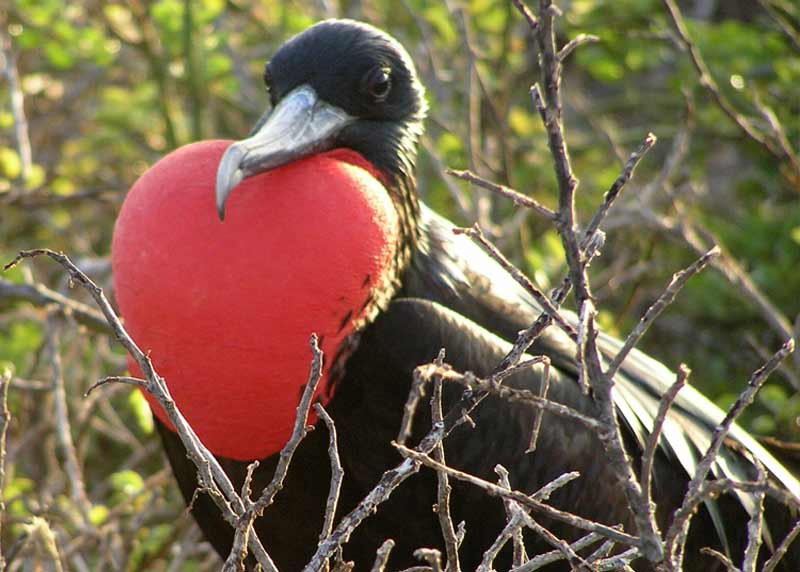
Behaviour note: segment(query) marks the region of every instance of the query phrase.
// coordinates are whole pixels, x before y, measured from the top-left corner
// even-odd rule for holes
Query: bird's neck
[[[418,144],[424,130],[424,110],[402,122],[360,121],[348,128],[342,139],[346,146],[365,158],[369,165],[374,167],[388,192],[398,215],[399,229],[398,245],[393,266],[391,270],[392,282],[385,290],[387,303],[396,292],[399,286],[400,277],[410,263],[412,253],[419,239],[420,207],[416,192],[416,165]]]

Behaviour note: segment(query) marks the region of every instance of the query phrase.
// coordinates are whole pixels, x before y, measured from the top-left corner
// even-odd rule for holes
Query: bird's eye
[[[391,88],[391,77],[390,75],[391,69],[387,67],[376,67],[371,70],[366,77],[366,89],[368,93],[375,101],[379,102],[385,100],[389,93]]]

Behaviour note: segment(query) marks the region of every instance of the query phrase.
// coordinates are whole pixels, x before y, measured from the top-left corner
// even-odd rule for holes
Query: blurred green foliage
[[[469,168],[555,206],[555,180],[542,126],[527,91],[538,77],[537,53],[524,22],[510,3],[499,0],[433,1],[350,0],[313,2],[250,2],[243,0],[172,0],[117,2],[50,0],[12,0],[0,22],[19,75],[34,160],[24,182],[9,81],[0,84],[0,259],[9,260],[19,249],[42,246],[66,251],[109,288],[108,256],[115,215],[129,187],[147,167],[173,148],[203,138],[241,138],[269,103],[259,81],[264,63],[285,38],[330,15],[357,17],[389,30],[409,49],[428,88],[431,116],[419,163],[420,191],[429,203],[461,224],[481,219],[516,263],[546,289],[558,282],[565,269],[559,236],[544,220],[516,215],[515,207],[445,180],[442,167]],[[579,208],[584,223],[617,177],[626,158],[652,130],[660,142],[640,166],[610,230],[604,254],[592,267],[604,328],[623,336],[675,272],[695,257],[682,240],[669,239],[636,216],[640,200],[660,214],[709,229],[790,322],[800,313],[800,183],[788,166],[745,137],[705,92],[661,2],[656,0],[577,0],[561,3],[560,42],[588,32],[600,41],[579,48],[565,63],[565,118],[573,165],[580,180]],[[177,492],[164,470],[144,398],[122,386],[82,399],[83,392],[96,378],[125,371],[123,356],[104,335],[72,327],[62,346],[76,439],[91,502],[91,525],[121,531],[125,570],[163,570],[175,556],[172,543],[192,537]],[[690,32],[723,94],[761,129],[770,130],[758,107],[771,109],[795,148],[800,146],[800,49],[759,3],[742,0],[695,2],[681,2]],[[42,358],[43,310],[0,297],[0,364],[12,363],[19,380],[11,389],[10,465],[4,492],[9,511],[2,544],[7,545],[32,514],[60,513],[68,531],[81,519],[61,504],[71,504],[60,471],[50,424],[51,398],[46,389],[50,369]],[[691,381],[723,405],[731,403],[751,372],[780,340],[757,309],[721,274],[711,269],[695,279],[645,338],[643,348],[673,367],[684,361],[694,370]],[[800,397],[789,382],[799,374],[794,361],[770,383],[743,421],[754,431],[789,440],[799,439]],[[38,262],[1,276],[16,284],[35,280],[84,301],[53,265]],[[688,148],[662,186],[647,194],[646,185],[658,178],[677,137],[688,136]],[[800,27],[800,9],[787,0],[768,1],[796,30]],[[202,551],[185,557],[183,570],[207,569],[214,559]],[[111,565],[88,549],[81,553],[92,570]],[[153,511],[149,517],[136,516],[145,506]]]

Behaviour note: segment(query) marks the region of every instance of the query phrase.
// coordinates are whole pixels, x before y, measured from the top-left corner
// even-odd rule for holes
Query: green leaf
[[[17,179],[20,175],[22,167],[19,156],[15,150],[8,147],[0,147],[0,176],[7,179],[12,180]]]
[[[109,510],[107,506],[103,505],[93,505],[89,512],[89,518],[91,522],[94,526],[99,526],[103,524],[106,520],[109,514]]]
[[[148,403],[141,391],[135,390],[130,392],[127,401],[129,407],[136,421],[137,426],[142,433],[146,435],[152,434],[154,430],[154,423],[152,414]]]
[[[111,483],[112,489],[117,493],[126,496],[132,496],[143,490],[144,486],[144,482],[140,474],[132,470],[124,470],[112,474],[109,478]]]

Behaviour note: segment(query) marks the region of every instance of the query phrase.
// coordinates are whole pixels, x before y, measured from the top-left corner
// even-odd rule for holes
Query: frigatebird
[[[468,238],[454,234],[452,225],[416,197],[415,161],[428,105],[412,59],[395,39],[373,26],[348,20],[326,20],[289,39],[267,63],[264,76],[272,107],[242,142],[208,144],[190,161],[180,150],[166,167],[134,189],[117,224],[114,246],[115,285],[123,317],[169,383],[179,405],[238,487],[251,460],[261,459],[251,487],[256,491],[271,479],[282,442],[287,436],[309,363],[305,340],[298,355],[291,333],[317,321],[341,324],[322,342],[328,359],[321,399],[335,422],[345,477],[337,515],[346,514],[400,458],[391,441],[396,437],[415,368],[434,359],[442,347],[452,368],[487,376],[519,334],[544,312],[536,300]],[[448,465],[493,481],[497,463],[507,467],[512,487],[530,493],[567,471],[579,471],[581,478],[553,494],[552,505],[595,520],[635,531],[625,496],[606,460],[599,437],[570,418],[545,414],[535,453],[526,453],[535,412],[527,406],[488,396],[472,413],[473,425],[460,425],[445,442]],[[330,476],[327,429],[320,421],[299,447],[280,494],[256,524],[257,533],[282,572],[301,570],[314,550],[321,529]],[[436,474],[424,469],[406,482],[353,533],[342,554],[360,570],[369,569],[378,547],[387,537],[395,540],[390,569],[417,564],[412,552],[421,547],[443,547],[436,513]],[[699,392],[688,386],[678,396],[668,416],[655,462],[653,487],[659,525],[665,530],[723,413]],[[614,398],[630,456],[639,458],[662,396],[675,375],[651,357],[633,350],[617,374]],[[738,558],[746,543],[746,525],[755,503],[748,493],[738,492],[701,506],[690,529],[685,570],[713,570],[716,561],[697,553],[706,544]],[[473,570],[506,522],[502,501],[458,481],[453,483],[452,520],[465,523],[466,535],[460,551],[463,570]],[[160,416],[157,424],[180,488],[206,538],[225,557],[231,548],[233,532],[206,494],[197,494],[196,470],[176,435]],[[711,479],[757,480],[756,460],[765,467],[773,484],[798,500],[800,482],[748,433],[735,425],[714,466]],[[590,416],[598,414],[596,402],[578,386],[574,342],[560,330],[550,326],[528,351],[551,359],[549,398]],[[769,498],[767,507],[768,545],[774,547],[788,531],[790,510]],[[506,380],[511,387],[540,391],[544,373],[539,365]],[[357,170],[357,200],[335,196],[339,168]],[[567,524],[540,519],[558,537],[571,540],[582,534]],[[598,345],[607,357],[615,355],[621,342],[602,333]],[[193,365],[211,370],[224,352],[243,352],[205,377]],[[530,555],[551,548],[533,534],[526,536]],[[157,276],[135,281],[156,258],[164,260]],[[257,210],[240,234],[225,242],[232,226]],[[458,401],[462,388],[445,386],[445,407]],[[430,426],[429,411],[420,407],[415,432]],[[341,282],[361,285],[356,295],[336,293]],[[798,550],[784,559],[785,570],[798,570]],[[196,186],[204,193],[198,203],[181,201]],[[183,181],[178,187],[158,178],[166,170]],[[201,217],[208,220],[200,230],[181,230]],[[251,242],[271,231],[263,252]],[[258,182],[265,174],[279,177],[268,189]],[[253,307],[267,308],[270,319],[260,319]],[[502,553],[495,567],[509,564],[510,553]],[[637,560],[632,567],[648,571],[649,564]],[[211,218],[214,204],[223,223]],[[167,291],[174,276],[175,296]]]

